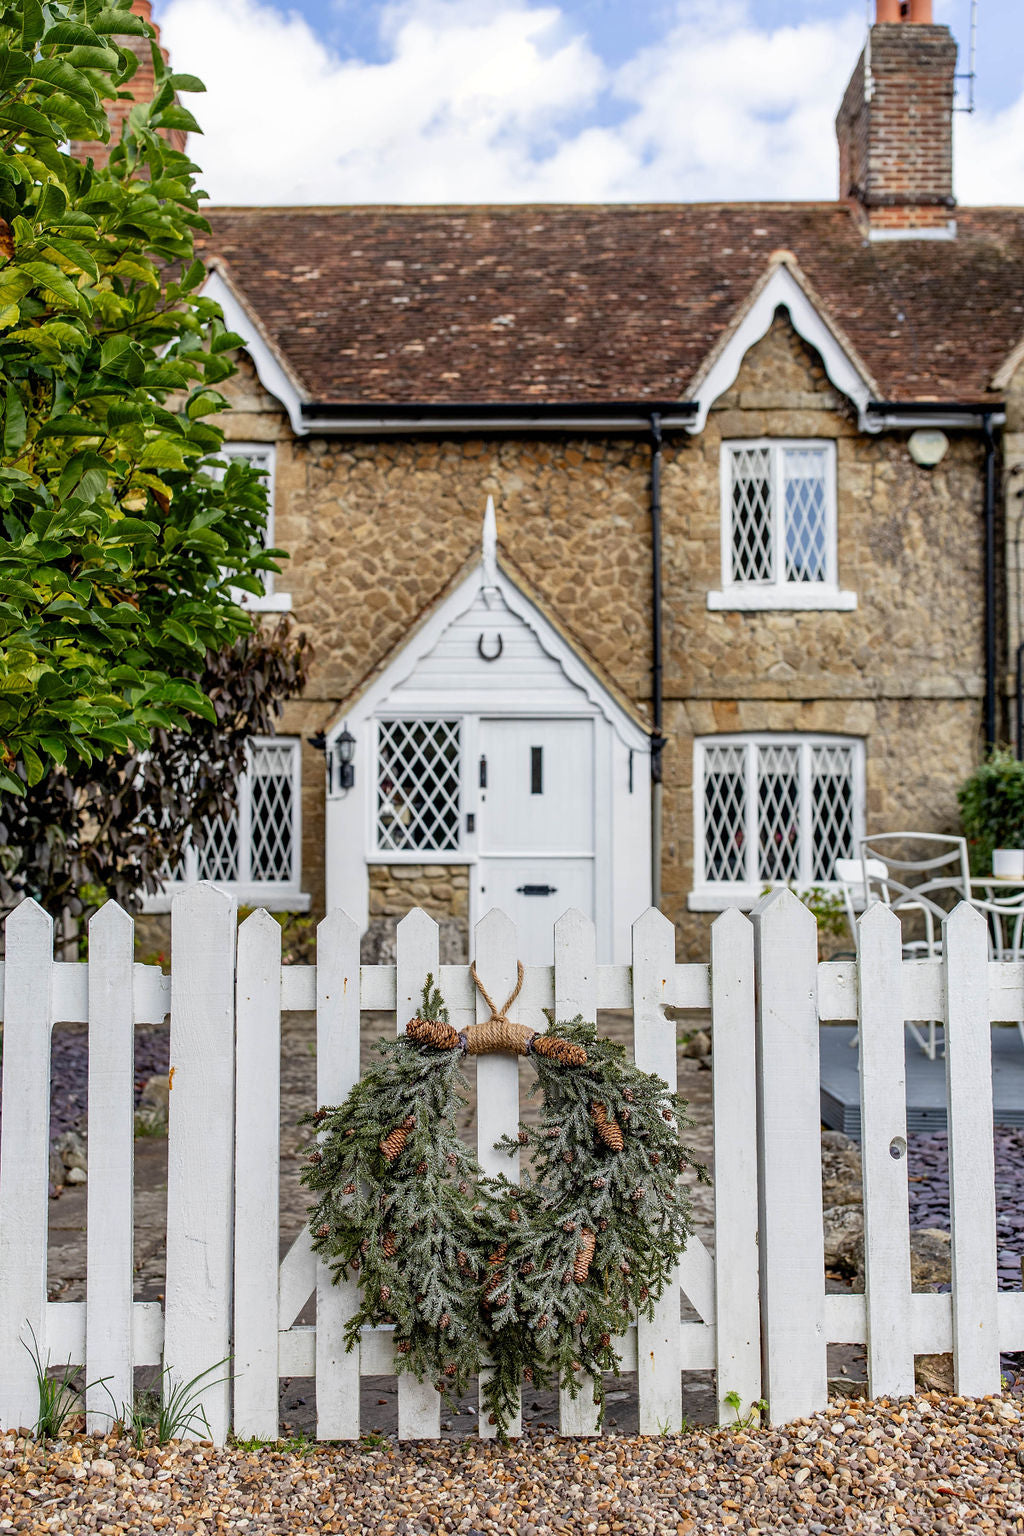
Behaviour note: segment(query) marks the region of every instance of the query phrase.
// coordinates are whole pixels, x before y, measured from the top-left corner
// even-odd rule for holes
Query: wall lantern
[[[354,759],[356,747],[356,739],[346,726],[335,740],[333,746],[333,755],[337,765],[337,786],[343,793],[353,788],[355,781]]]

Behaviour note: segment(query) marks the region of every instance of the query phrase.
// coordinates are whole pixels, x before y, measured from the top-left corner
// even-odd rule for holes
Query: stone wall
[[[935,831],[955,826],[955,787],[977,759],[983,688],[981,446],[977,435],[951,433],[950,451],[935,470],[918,469],[908,456],[905,433],[861,434],[848,402],[834,391],[819,360],[780,313],[696,438],[680,431],[666,442],[663,487],[666,711],[664,901],[687,953],[703,953],[707,920],[685,907],[692,878],[692,768],[694,735],[739,730],[834,731],[866,738],[869,831],[908,823]],[[478,552],[485,497],[495,496],[501,557],[536,589],[564,628],[643,712],[649,711],[650,625],[649,448],[638,436],[415,440],[292,439],[286,419],[246,366],[233,388],[232,437],[278,443],[276,537],[293,554],[275,588],[293,595],[295,617],[317,649],[306,699],[286,708],[281,729],[306,737],[336,717],[342,702],[404,639],[417,619]],[[761,436],[824,438],[838,444],[839,585],[857,594],[855,612],[709,612],[706,595],[721,586],[720,457],[723,440]],[[306,748],[303,773],[304,883],[318,912],[323,905],[324,781],[322,757]],[[393,903],[395,866],[387,876],[374,874],[376,900]],[[423,886],[452,884],[447,865],[443,877]]]

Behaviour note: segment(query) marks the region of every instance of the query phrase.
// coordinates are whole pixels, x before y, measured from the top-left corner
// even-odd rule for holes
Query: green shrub
[[[968,845],[972,870],[978,873],[988,873],[992,866],[992,852],[995,847],[1024,848],[1024,765],[1007,748],[995,748],[987,760],[974,771],[957,791],[963,829]]]

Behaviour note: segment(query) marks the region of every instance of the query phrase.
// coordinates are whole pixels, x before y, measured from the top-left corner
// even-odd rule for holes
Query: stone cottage
[[[272,541],[291,555],[256,607],[291,613],[317,649],[311,682],[273,741],[254,743],[237,814],[186,871],[232,884],[245,902],[316,913],[341,904],[374,936],[417,902],[460,933],[493,904],[520,923],[524,959],[544,958],[553,919],[572,904],[596,918],[602,960],[627,957],[629,922],[653,899],[678,924],[681,954],[703,955],[710,916],[728,904],[751,905],[769,881],[825,886],[865,831],[954,828],[956,788],[986,745],[1013,729],[1007,668],[1018,641],[1006,622],[1007,550],[1024,447],[1024,212],[956,205],[951,178],[956,43],[925,0],[878,0],[878,14],[838,112],[840,192],[836,202],[627,206],[217,208],[203,253],[230,326],[248,339],[226,424],[231,449],[266,468],[273,501]]]

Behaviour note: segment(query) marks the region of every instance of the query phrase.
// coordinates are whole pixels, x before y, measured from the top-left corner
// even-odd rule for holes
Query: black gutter
[[[692,417],[698,411],[698,403],[688,401],[588,401],[500,402],[489,401],[456,403],[407,402],[397,403],[386,401],[345,403],[329,402],[302,403],[302,417],[326,422],[336,420],[376,422],[381,418],[411,424],[427,419],[441,422],[509,420],[526,424],[571,418],[584,422],[588,420],[623,419],[646,430],[652,414]]]
[[[993,402],[943,400],[927,401],[891,401],[869,400],[866,407],[867,414],[891,414],[931,416],[955,412],[982,417],[1000,414],[1005,407]]]
[[[984,584],[985,592],[984,615],[985,683],[984,712],[984,735],[986,751],[990,751],[996,744],[996,459],[996,447],[992,418],[995,413],[990,410],[984,414],[982,426],[985,455],[984,482]]]
[[[652,906],[661,907],[662,793],[662,754],[665,743],[663,732],[663,623],[661,493],[662,454],[663,444],[661,413],[652,410],[650,417],[651,458],[650,465],[650,514],[652,561],[651,608],[652,637],[651,662],[652,705],[651,760],[652,799],[651,804]]]

